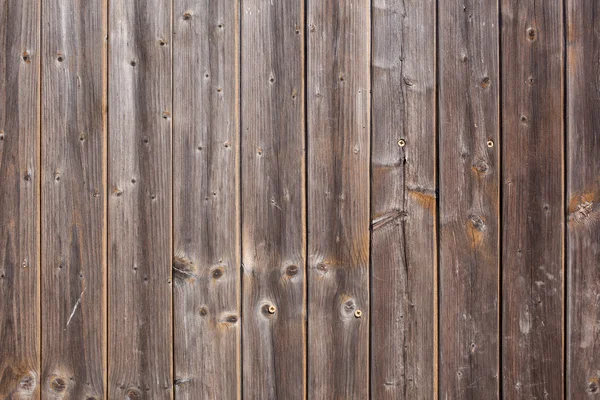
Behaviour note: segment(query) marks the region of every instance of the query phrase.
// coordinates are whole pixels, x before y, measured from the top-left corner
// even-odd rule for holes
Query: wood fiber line
[[[40,2],[36,0],[2,0],[0,4],[0,329],[0,399],[40,399],[40,294],[39,278],[40,268],[39,196],[40,176],[39,104],[41,51],[40,34]]]
[[[240,295],[239,153],[240,149],[238,112],[239,100],[239,14],[237,1],[175,0],[173,49],[174,55],[174,125],[173,129],[174,194],[174,254],[173,267],[174,291],[174,340],[175,394],[178,399],[235,399],[240,396],[241,386],[240,339],[241,327],[239,303]],[[171,46],[165,42],[161,46]]]
[[[439,3],[440,127],[440,286],[440,364],[441,372],[440,392],[443,399],[498,399],[500,395],[499,364],[499,227],[500,193],[499,93],[500,87],[498,5],[496,0],[480,1],[444,1]]]
[[[564,377],[563,365],[564,301],[563,246],[564,242],[563,111],[564,64],[563,59],[563,2],[559,0],[541,2],[534,0],[501,0],[502,126],[502,222],[502,337],[503,396],[508,399],[552,398],[559,399],[563,397]]]
[[[436,278],[437,272],[436,220],[437,216],[436,191],[436,127],[435,1],[413,1],[379,0],[373,2],[372,65],[373,101],[371,177],[371,223],[372,237],[371,260],[372,313],[371,320],[371,365],[372,399],[430,399],[435,396],[436,366]]]
[[[304,399],[306,395],[306,331],[305,327],[306,311],[305,287],[306,281],[305,256],[306,252],[305,215],[305,162],[304,15],[303,1],[287,0],[281,1],[243,0],[242,5],[242,220],[243,308],[243,397],[250,399]]]
[[[370,0],[352,0],[330,1],[308,0],[307,32],[308,50],[307,82],[308,216],[308,397],[319,399],[346,398],[367,398],[369,393],[369,312],[370,183],[370,45],[371,29]]]
[[[108,250],[109,270],[109,364],[108,397],[118,399],[169,399],[173,398],[172,268],[172,120],[171,17],[171,2],[167,0],[137,0],[127,1],[111,0],[109,7],[109,117],[109,246]]]
[[[600,50],[600,37],[597,32],[600,21],[600,3],[593,1],[578,1],[568,0],[567,5],[567,135],[567,236],[568,310],[567,373],[567,399],[586,399],[600,396],[600,336],[600,311],[598,303],[600,296],[600,243],[600,99],[597,88],[599,69],[598,54]]]
[[[67,0],[43,0],[42,5],[42,167],[41,186],[42,248],[42,398],[105,398],[106,310],[105,173],[106,89],[105,85],[106,15],[106,3],[101,0],[93,0],[84,5],[77,1]]]

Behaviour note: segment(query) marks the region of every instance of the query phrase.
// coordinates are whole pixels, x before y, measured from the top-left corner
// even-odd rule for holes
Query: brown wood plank
[[[174,34],[173,41],[174,63],[174,135],[173,150],[174,172],[174,257],[173,268],[174,290],[174,342],[175,390],[177,399],[234,399],[239,397],[241,386],[240,351],[240,241],[238,187],[239,129],[238,114],[239,82],[238,77],[239,27],[238,4],[232,1],[194,0],[175,0],[174,5]]]
[[[101,398],[105,397],[106,341],[106,313],[105,168],[106,112],[105,67],[106,5],[102,0],[89,1],[85,4],[72,0],[43,0],[42,5],[42,179],[41,187],[42,245],[42,398]]]
[[[498,4],[496,0],[474,1],[455,0],[439,2],[440,128],[440,327],[440,392],[443,399],[499,399],[499,255],[500,162],[499,121],[499,27]]]
[[[563,246],[564,242],[563,159],[563,16],[562,1],[502,0],[501,6],[502,30],[501,38],[502,76],[502,158],[503,162],[502,193],[502,342],[503,397],[513,399],[549,398],[560,399],[563,395],[563,299]]]
[[[600,37],[597,31],[600,21],[600,3],[592,0],[575,1],[569,0],[567,4],[567,134],[567,209],[568,214],[567,229],[568,317],[567,366],[567,399],[582,399],[600,396],[600,336],[600,310],[598,300],[600,296],[600,253],[599,248],[600,232],[600,100],[595,84],[598,77],[598,60],[597,55],[600,50]]]
[[[370,0],[342,0],[338,2],[310,0],[308,4],[307,104],[308,132],[308,302],[308,398],[328,399],[339,398],[367,398],[369,391],[369,233],[370,117]]]
[[[109,269],[109,373],[108,398],[153,399],[172,399],[172,289],[171,285],[172,257],[172,143],[171,120],[172,95],[171,78],[171,2],[166,0],[144,0],[120,1],[112,0],[109,5],[109,179],[108,183],[109,231],[108,251]]]
[[[305,375],[306,334],[305,329],[306,304],[305,299],[305,199],[304,40],[304,7],[302,1],[243,0],[242,5],[242,190],[243,337],[243,397],[250,399],[304,399],[306,394]]]
[[[436,355],[436,270],[436,189],[435,166],[436,162],[435,57],[435,1],[380,0],[373,2],[373,57],[372,62],[373,104],[371,216],[372,242],[371,256],[372,270],[371,371],[372,399],[431,399],[435,397]]]
[[[0,399],[28,399],[39,398],[40,367],[39,286],[39,222],[40,145],[39,132],[40,47],[40,3],[36,0],[1,0],[0,6],[0,261]]]

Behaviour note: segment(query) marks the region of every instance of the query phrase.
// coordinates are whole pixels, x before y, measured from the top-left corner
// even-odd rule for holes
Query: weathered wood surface
[[[42,7],[42,149],[41,215],[42,219],[41,264],[42,288],[42,398],[104,398],[106,359],[106,267],[105,203],[106,77],[105,53],[106,43],[106,3],[101,0],[90,1],[85,6],[79,2],[67,0],[43,0]]]
[[[173,397],[172,338],[172,177],[172,127],[171,46],[165,45],[171,42],[171,2],[166,0],[137,0],[129,1],[111,0],[109,4],[109,137],[108,225],[109,294],[108,309],[109,373],[108,398],[151,399],[169,399]]]
[[[439,3],[439,63],[440,69],[439,126],[440,154],[439,162],[440,230],[440,395],[442,399],[496,399],[500,397],[499,386],[499,218],[500,196],[499,92],[500,88],[498,5],[496,0],[480,1],[447,1]]]
[[[343,0],[335,3],[309,0],[307,23],[307,79],[308,223],[308,397],[321,399],[342,398],[367,398],[369,391],[369,235],[370,126],[370,1]]]
[[[39,241],[40,169],[39,108],[40,70],[40,9],[38,0],[2,0],[0,4],[0,398],[17,399],[38,399],[40,394],[40,354]]]
[[[600,101],[597,88],[599,65],[597,56],[600,49],[600,37],[597,31],[600,21],[600,4],[594,0],[578,1],[568,0],[567,5],[567,115],[567,195],[567,241],[568,303],[567,366],[567,399],[580,399],[600,396],[600,339],[597,335],[600,331],[600,272],[598,268],[600,261]]]
[[[564,316],[563,251],[564,240],[563,131],[563,17],[562,2],[558,0],[540,2],[533,0],[520,1],[502,0],[501,6],[502,14],[501,48],[502,60],[502,149],[503,159],[502,194],[502,357],[503,397],[513,399],[550,398],[559,400],[563,395],[563,327]]]
[[[239,69],[238,64],[239,14],[237,2],[204,0],[175,0],[173,48],[175,62],[173,66],[174,104],[173,144],[174,250],[173,272],[174,308],[174,344],[175,394],[178,399],[237,399],[241,389],[240,350],[240,257],[238,160],[240,147],[238,114],[239,110]],[[165,41],[162,46],[171,46]]]
[[[599,291],[600,101],[596,90],[599,6],[592,0],[447,0],[342,0],[338,1],[248,0],[0,0],[0,398],[14,399],[329,398],[472,399],[590,398],[600,396]]]
[[[371,262],[372,311],[371,322],[371,367],[372,397],[378,399],[433,399],[436,371],[436,344],[437,322],[435,317],[436,301],[436,196],[435,167],[436,162],[435,55],[435,1],[412,1],[380,0],[373,2],[372,53],[373,111],[372,154],[371,221],[372,239]]]
[[[305,399],[306,354],[305,241],[305,197],[304,42],[304,8],[302,2],[287,1],[243,0],[242,7],[241,59],[242,63],[242,196],[243,360],[243,397],[261,399]]]

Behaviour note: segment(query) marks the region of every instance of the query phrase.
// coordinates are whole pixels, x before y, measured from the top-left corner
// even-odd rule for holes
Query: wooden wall
[[[600,4],[593,0],[151,0],[0,0],[0,399],[586,399],[600,396]]]

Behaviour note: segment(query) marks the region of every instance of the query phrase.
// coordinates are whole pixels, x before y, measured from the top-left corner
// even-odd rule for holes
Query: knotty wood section
[[[40,145],[39,134],[40,37],[40,3],[35,0],[4,0],[0,6],[0,211],[0,398],[19,399],[39,398],[40,367],[39,286],[39,222]]]
[[[306,336],[305,325],[306,312],[305,293],[305,178],[304,61],[304,2],[288,0],[283,1],[243,0],[242,5],[242,200],[243,320],[243,398],[270,399],[304,399],[306,394],[305,373]]]
[[[439,2],[440,130],[440,335],[440,392],[443,399],[495,399],[499,398],[499,218],[500,149],[499,134],[499,26],[498,5],[496,0],[474,1],[455,0]]]
[[[568,306],[567,366],[567,399],[578,399],[596,396],[600,393],[600,360],[598,356],[600,323],[600,311],[598,306],[600,274],[598,267],[600,260],[599,242],[600,238],[600,172],[600,101],[595,83],[598,76],[598,62],[597,55],[600,50],[600,39],[595,31],[600,23],[600,4],[592,0],[578,1],[568,0],[567,5],[567,124],[568,141],[567,146],[567,210],[568,214],[567,233]]]
[[[436,161],[435,100],[435,1],[409,2],[390,0],[373,1],[373,79],[373,102],[371,222],[372,238],[372,305],[371,361],[372,397],[379,399],[434,399],[436,347],[435,293],[437,272],[436,257],[436,198],[435,165]]]
[[[241,390],[240,349],[240,257],[238,156],[240,150],[238,113],[239,87],[239,19],[237,2],[204,0],[175,0],[174,5],[174,120],[173,129],[174,193],[174,255],[173,268],[174,290],[174,340],[175,394],[178,399],[237,399]],[[165,41],[162,46],[171,45]]]
[[[172,399],[172,290],[171,286],[172,254],[172,207],[171,108],[172,104],[171,77],[171,46],[163,44],[171,42],[171,2],[166,0],[142,0],[122,1],[112,0],[109,5],[109,189],[108,199],[109,215],[109,373],[108,398],[153,399]]]
[[[105,200],[106,80],[105,76],[106,20],[106,3],[101,0],[90,1],[85,4],[71,0],[43,0],[42,5],[42,172],[41,197],[42,233],[42,398],[101,398],[105,397],[106,339],[106,281]]]
[[[562,1],[501,0],[502,20],[501,50],[502,58],[502,158],[503,162],[502,187],[503,198],[502,259],[502,340],[503,397],[513,399],[547,398],[560,399],[563,395],[563,289],[563,250],[564,234],[563,175],[563,20]]]
[[[308,397],[321,399],[340,398],[367,398],[369,391],[369,216],[370,104],[370,1],[343,0],[336,2],[308,0],[307,98],[308,138],[308,335]]]

